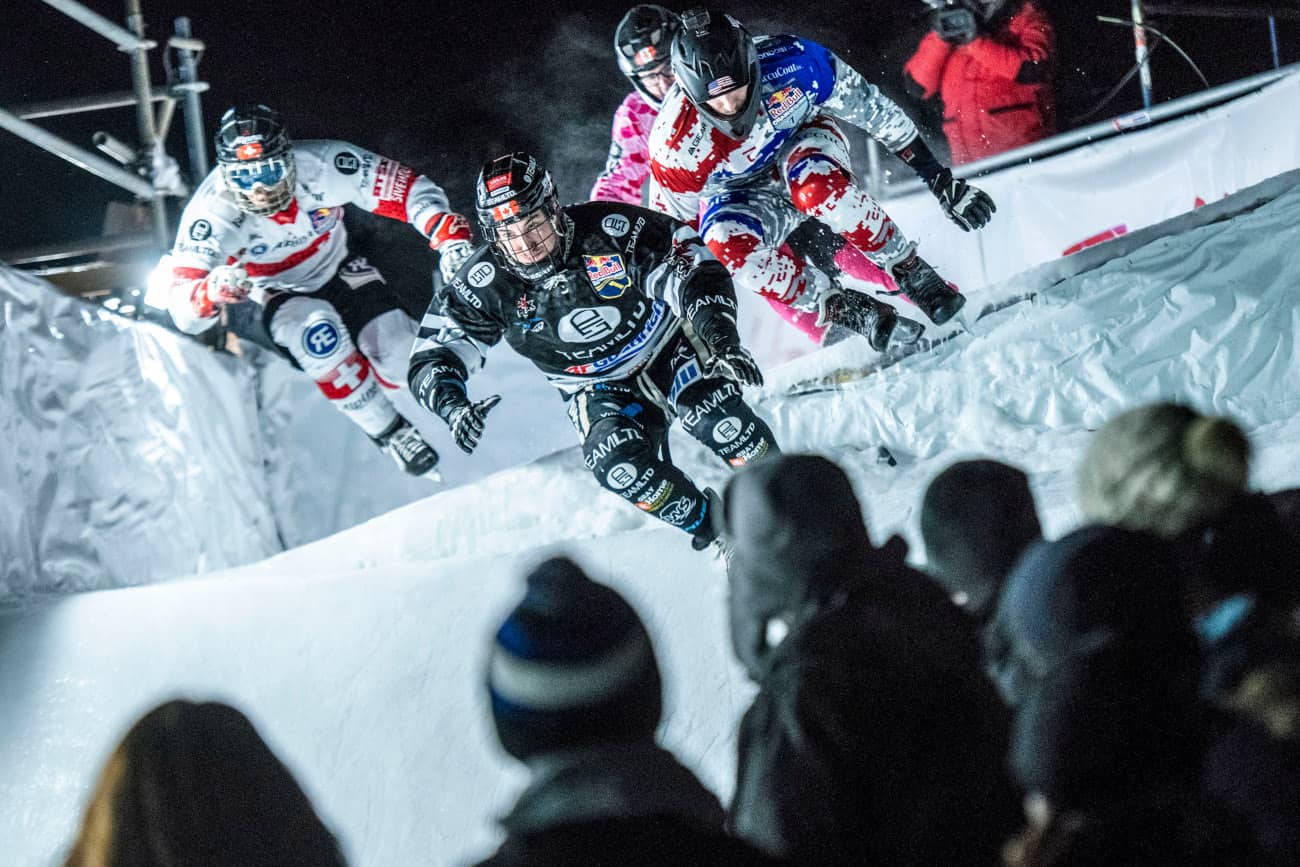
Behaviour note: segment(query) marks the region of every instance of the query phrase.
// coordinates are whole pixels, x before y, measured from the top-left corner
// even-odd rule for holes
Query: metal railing
[[[978,161],[962,165],[960,171],[962,177],[969,178],[984,175],[1083,145],[1113,137],[1219,104],[1262,88],[1289,75],[1300,74],[1300,63],[1294,63],[1159,104],[1150,109],[1117,116]],[[880,198],[894,198],[926,189],[922,181],[913,179],[897,184],[885,183],[882,173],[871,178],[874,190]]]

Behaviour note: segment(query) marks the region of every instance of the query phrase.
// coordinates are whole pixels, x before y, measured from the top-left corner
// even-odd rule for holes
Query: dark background
[[[535,148],[548,159],[566,200],[582,199],[603,163],[612,112],[629,88],[614,64],[612,31],[630,2],[425,2],[286,0],[254,4],[209,0],[143,0],[150,36],[164,42],[176,15],[189,15],[195,36],[208,44],[198,72],[212,87],[203,97],[208,136],[226,105],[238,100],[262,100],[283,112],[293,138],[342,138],[409,163],[444,186],[458,209],[468,210],[472,180],[484,158],[515,147]],[[907,101],[901,86],[901,68],[926,29],[921,0],[838,0],[801,4],[788,2],[741,2],[725,6],[755,32],[796,32],[827,44],[901,103],[921,122],[933,144],[941,144],[936,108]],[[15,107],[26,103],[130,89],[130,61],[113,44],[36,0],[7,0],[6,26],[0,29],[0,105]],[[0,130],[0,250],[99,235],[108,200],[130,201],[130,195]],[[1127,17],[1128,0],[1042,0],[1058,27],[1059,59],[1057,82],[1062,125],[1094,106],[1134,63],[1131,31],[1094,21],[1097,14]],[[1177,17],[1150,21],[1176,39],[1215,85],[1271,67],[1267,22]],[[89,150],[91,133],[102,128],[131,143],[136,141],[133,107],[36,122]],[[1152,59],[1158,102],[1202,87],[1182,59],[1166,45]],[[1282,63],[1300,61],[1300,25],[1278,21]],[[1136,78],[1093,121],[1141,107]],[[167,148],[188,168],[179,109]],[[126,6],[116,0],[90,0],[86,5],[119,22]],[[151,52],[155,83],[165,80],[159,51]]]

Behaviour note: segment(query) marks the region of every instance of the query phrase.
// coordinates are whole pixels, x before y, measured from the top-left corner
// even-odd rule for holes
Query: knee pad
[[[729,220],[720,220],[711,225],[706,232],[704,239],[711,252],[720,260],[731,274],[736,285],[743,289],[783,301],[790,301],[796,293],[795,288],[803,264],[788,252],[788,248],[778,248],[764,242],[761,236],[740,222]]]
[[[740,386],[728,380],[704,380],[678,401],[679,419],[687,432],[733,466],[738,467],[779,453],[770,428],[744,401]]]
[[[374,318],[361,329],[357,341],[361,353],[370,361],[384,386],[390,389],[399,389],[406,380],[411,351],[416,335],[416,323],[401,310],[392,309]]]
[[[316,381],[322,392],[331,400],[349,400],[358,392],[368,392],[375,384],[370,362],[356,347],[337,310],[320,298],[291,298],[277,309],[270,324],[271,337],[292,355],[304,372]]]
[[[790,183],[792,201],[800,212],[819,218],[836,207],[853,186],[853,179],[849,173],[829,159],[814,155],[796,162],[791,174]]]
[[[584,462],[601,486],[630,500],[640,495],[654,476],[653,466],[657,461],[656,449],[647,434],[640,426],[618,417],[608,417],[598,421],[593,425],[583,443]]]

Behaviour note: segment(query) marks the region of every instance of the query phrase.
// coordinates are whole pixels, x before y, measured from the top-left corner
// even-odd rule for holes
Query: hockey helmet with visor
[[[526,152],[515,152],[486,161],[477,179],[475,189],[476,214],[482,235],[492,245],[505,266],[520,277],[533,281],[545,279],[555,274],[565,261],[572,236],[570,221],[561,208],[555,186],[550,174],[536,157]]]
[[[214,143],[218,167],[224,183],[240,210],[253,215],[267,216],[283,210],[292,202],[296,179],[296,169],[291,144],[278,113],[264,105],[240,105],[229,109],[222,116]]]

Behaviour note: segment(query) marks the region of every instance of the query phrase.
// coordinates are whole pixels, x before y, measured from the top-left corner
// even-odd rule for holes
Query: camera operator
[[[930,9],[931,32],[927,33],[904,69],[911,92],[921,99],[941,98],[944,109],[944,128],[954,164],[969,163],[1046,137],[1055,132],[1055,109],[1051,78],[1055,50],[1053,27],[1036,0],[923,0]]]

